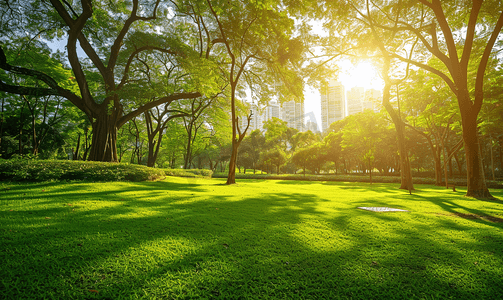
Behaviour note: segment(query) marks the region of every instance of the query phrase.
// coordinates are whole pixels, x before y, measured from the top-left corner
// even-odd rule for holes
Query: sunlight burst
[[[383,88],[384,84],[377,71],[375,67],[368,61],[363,61],[359,62],[355,67],[350,61],[346,60],[339,64],[341,71],[339,75],[340,80],[347,89],[354,87],[363,87],[366,89],[376,89],[380,90]]]

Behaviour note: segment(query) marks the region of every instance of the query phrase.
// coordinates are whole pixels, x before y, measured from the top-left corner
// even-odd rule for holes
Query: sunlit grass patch
[[[268,298],[382,298],[498,298],[503,284],[503,224],[496,221],[503,216],[503,194],[501,190],[491,190],[499,201],[482,201],[465,197],[462,188],[455,192],[439,187],[418,185],[412,195],[391,184],[242,180],[236,185],[226,186],[223,179],[169,178],[158,182],[68,183],[49,182],[26,184],[0,183],[0,258],[2,262],[0,298],[188,298]],[[383,206],[404,209],[410,212],[379,213],[357,209],[362,206]]]

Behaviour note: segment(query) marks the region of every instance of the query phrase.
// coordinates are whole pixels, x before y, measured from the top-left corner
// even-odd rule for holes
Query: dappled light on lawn
[[[149,298],[289,298],[296,294],[300,298],[458,298],[498,298],[503,274],[503,229],[501,205],[502,190],[491,190],[500,201],[480,201],[463,197],[463,186],[456,193],[441,187],[417,184],[414,194],[397,189],[397,184],[333,182],[304,182],[289,180],[242,180],[236,185],[226,186],[223,179],[192,179],[171,177],[158,182],[95,182],[3,183],[0,187],[0,217],[3,229],[0,234],[5,251],[0,253],[4,266],[0,271],[0,276],[6,284],[4,291],[12,298],[85,298],[94,295],[110,300],[137,295]],[[382,207],[401,208],[410,212],[368,212],[358,207]]]

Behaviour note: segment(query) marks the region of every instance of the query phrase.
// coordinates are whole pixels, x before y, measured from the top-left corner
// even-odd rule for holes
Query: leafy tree
[[[272,165],[276,167],[276,170],[277,174],[280,174],[280,167],[284,165],[287,161],[287,156],[285,152],[279,146],[275,146],[275,147],[267,151],[262,153],[262,155],[261,160],[267,165]]]
[[[334,163],[334,169],[336,175],[337,173],[337,167],[342,154],[342,149],[341,145],[342,139],[342,132],[330,132],[323,140],[326,153],[325,157],[327,161],[330,161]]]
[[[306,175],[306,169],[311,170],[314,174],[315,172],[319,173],[322,165],[326,162],[325,158],[326,154],[323,153],[324,149],[324,143],[316,143],[306,147],[297,149],[297,150],[292,156],[292,162],[297,166],[303,169],[303,174]]]
[[[441,160],[443,154],[444,158],[444,170],[449,161],[448,157],[452,154],[448,144],[452,131],[453,123],[460,122],[459,112],[452,100],[452,96],[443,82],[437,76],[433,76],[425,71],[419,70],[416,72],[412,72],[404,87],[403,97],[405,110],[412,113],[407,117],[408,127],[413,129],[427,140],[434,162],[436,185],[442,185],[442,171]],[[460,142],[455,150],[457,151],[461,145]]]
[[[259,164],[260,156],[261,151],[265,150],[265,138],[261,131],[257,129],[253,131],[248,135],[244,139],[242,143],[242,148],[239,152],[239,156],[238,161],[242,161],[241,162],[245,168],[253,169],[254,175]]]
[[[237,114],[236,103],[238,93],[243,87],[244,82],[261,101],[270,97],[275,83],[280,82],[285,84],[275,86],[279,88],[282,96],[294,95],[300,98],[302,94],[302,81],[293,71],[303,51],[302,44],[297,40],[293,39],[294,29],[294,21],[289,16],[287,11],[289,7],[275,2],[264,2],[246,1],[230,2],[225,0],[213,1],[208,0],[204,1],[188,1],[187,5],[193,5],[195,13],[199,15],[201,19],[211,19],[210,23],[217,25],[211,39],[213,43],[221,46],[228,57],[226,70],[230,87],[232,140],[232,147],[227,184],[235,184],[235,173],[238,148],[245,136],[251,119],[251,115],[247,115],[248,125],[240,129],[240,122]]]
[[[169,104],[165,104],[163,108],[156,107],[149,110],[144,113],[144,116],[146,124],[148,141],[148,151],[147,166],[154,167],[157,160],[164,133],[168,126],[169,121],[175,118],[180,118],[188,115],[187,113],[172,107],[169,107]]]
[[[274,117],[264,122],[263,127],[265,131],[264,135],[265,139],[265,144],[266,148],[272,148],[278,146],[285,150],[286,150],[287,138],[288,127],[287,126],[287,122],[282,120]]]
[[[304,148],[316,142],[318,142],[318,136],[313,133],[313,132],[309,130],[304,132],[299,132],[292,137],[292,146],[291,150],[294,151],[298,148]]]
[[[442,78],[456,97],[462,121],[463,138],[466,157],[467,175],[467,196],[486,198],[492,197],[487,188],[483,171],[482,158],[480,154],[477,124],[480,110],[484,101],[484,78],[490,57],[494,54],[493,49],[503,26],[503,11],[498,1],[489,1],[475,0],[470,3],[456,1],[420,0],[412,2],[396,1],[326,2],[330,11],[340,11],[340,5],[347,4],[347,12],[342,14],[347,19],[336,21],[339,26],[338,32],[349,32],[359,40],[358,47],[372,51],[380,56],[385,84],[383,95],[384,103],[389,99],[391,87],[401,81],[396,79],[400,69],[394,69],[395,77],[390,74],[394,62],[400,62],[426,70]],[[470,64],[476,66],[476,75],[471,79],[469,69]],[[433,58],[439,62],[438,67],[428,63]],[[346,43],[355,42],[355,38]]]
[[[348,116],[349,120],[342,131],[342,139],[341,146],[344,148],[350,148],[363,163],[369,172],[370,180],[372,184],[372,170],[374,167],[375,156],[377,149],[380,145],[382,140],[381,138],[388,127],[384,118],[378,114],[370,110],[365,110],[364,112]]]
[[[162,144],[159,155],[158,162],[160,166],[172,168],[178,168],[183,165],[183,157],[184,149],[183,145],[185,144],[187,138],[185,129],[178,119],[171,119],[167,124],[164,142]]]
[[[85,113],[92,122],[93,132],[92,146],[88,159],[93,160],[117,161],[117,151],[116,146],[117,130],[127,122],[156,106],[181,99],[194,98],[215,92],[212,81],[216,75],[213,71],[214,65],[208,64],[205,56],[200,55],[182,42],[187,25],[166,17],[174,10],[163,2],[145,3],[134,0],[130,2],[99,1],[83,0],[73,3],[52,1],[14,1],[0,7],[3,12],[20,17],[25,21],[16,23],[18,30],[23,30],[34,36],[39,35],[49,40],[57,37],[67,40],[65,57],[70,64],[78,88],[76,92],[68,88],[50,74],[45,67],[26,68],[16,65],[12,59],[7,59],[3,45],[0,49],[0,68],[9,74],[15,74],[29,78],[35,78],[44,85],[39,86],[11,83],[0,77],[0,90],[8,93],[37,96],[52,95],[64,97]],[[185,82],[181,91],[171,92],[168,88],[163,93],[141,98],[150,100],[146,103],[132,103],[127,97],[135,92],[149,92],[141,87],[145,80],[144,75],[133,67],[141,62],[144,53],[160,53],[171,55],[176,63],[184,66],[193,76],[184,77]],[[78,54],[77,41],[88,60],[83,60]],[[171,35],[170,26],[177,28],[180,37]],[[157,74],[162,77],[166,74]]]
[[[492,65],[487,75],[488,81],[486,84],[487,88],[485,92],[485,98],[486,100],[481,110],[480,123],[480,130],[482,135],[484,136],[489,149],[489,157],[491,173],[493,181],[497,177],[496,169],[497,169],[495,160],[496,154],[494,148],[497,148],[499,142],[499,158],[500,162],[499,167],[500,173],[499,178],[503,172],[503,127],[500,125],[503,124],[503,71],[501,67],[501,60]]]

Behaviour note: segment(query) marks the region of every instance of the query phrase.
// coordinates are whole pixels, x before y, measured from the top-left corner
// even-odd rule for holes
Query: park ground
[[[464,197],[466,191],[462,186],[454,191],[430,185],[416,185],[413,194],[397,189],[398,184],[331,182],[308,182],[285,180],[239,180],[237,185],[227,186],[224,179],[170,177],[155,182],[60,182],[18,183],[0,182],[0,299],[214,299],[498,299],[503,290],[503,190],[490,190],[497,200],[487,201]],[[368,206],[401,208],[409,212],[374,212],[357,209]]]

